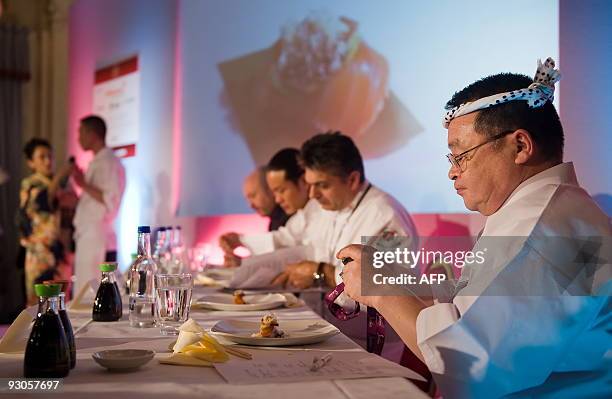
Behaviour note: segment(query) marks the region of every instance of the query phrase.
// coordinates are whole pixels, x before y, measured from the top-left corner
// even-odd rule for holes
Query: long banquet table
[[[173,397],[258,398],[322,398],[326,399],[347,398],[354,399],[382,397],[428,398],[408,380],[400,377],[368,378],[282,383],[268,383],[245,385],[229,385],[214,368],[162,365],[156,359],[169,354],[168,345],[177,338],[161,335],[158,328],[139,329],[131,328],[127,319],[127,310],[124,305],[124,316],[120,321],[112,323],[90,323],[76,334],[77,365],[63,381],[59,395],[69,398],[103,398],[142,397]],[[94,352],[107,349],[150,349],[156,352],[157,357],[135,372],[122,373],[110,372],[97,365],[91,357]],[[343,334],[339,334],[322,343],[299,347],[255,349],[247,349],[255,355],[259,351],[267,351],[267,355],[273,354],[281,359],[294,351],[310,351],[314,354],[329,352],[364,352],[362,348]],[[219,320],[238,317],[245,320],[259,320],[264,312],[225,312],[193,309],[190,316],[205,328],[211,327]],[[23,378],[23,353],[0,353],[0,378]],[[297,319],[323,320],[307,306],[274,310],[280,320]],[[68,312],[75,331],[90,319],[90,313],[85,311]],[[210,288],[195,287],[194,298],[210,290]],[[7,397],[5,392],[0,391],[0,396]],[[36,398],[40,393],[31,393]],[[25,394],[18,394],[19,399]]]

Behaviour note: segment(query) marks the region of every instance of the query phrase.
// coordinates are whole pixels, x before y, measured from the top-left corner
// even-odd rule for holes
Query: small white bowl
[[[129,371],[134,370],[148,363],[154,357],[155,352],[150,350],[132,349],[126,349],[124,350],[106,350],[93,353],[92,358],[100,365],[112,371]]]

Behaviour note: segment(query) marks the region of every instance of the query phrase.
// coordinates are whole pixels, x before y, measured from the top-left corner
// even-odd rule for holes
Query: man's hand
[[[242,243],[238,234],[234,232],[230,232],[222,235],[219,239],[219,244],[222,249],[226,255],[233,255],[234,250],[238,247],[242,246]]]
[[[348,258],[352,258],[353,260],[345,265],[341,277],[345,285],[344,292],[352,299],[364,305],[376,308],[379,300],[384,297],[372,296],[361,296],[361,284],[362,286],[361,276],[362,256],[364,251],[373,251],[374,248],[362,245],[353,244],[346,247],[339,251],[336,257],[339,259]]]
[[[57,176],[59,180],[61,180],[72,175],[77,168],[78,167],[74,164],[72,163],[68,163],[63,166],[57,170],[55,175]],[[81,174],[82,176],[82,171]]]
[[[242,258],[236,255],[232,254],[231,255],[225,254],[224,257],[224,261],[223,266],[226,267],[237,267],[241,265],[241,260]]]
[[[354,260],[345,265],[342,275],[345,286],[344,292],[351,298],[367,306],[376,308],[390,325],[397,333],[410,350],[423,362],[424,358],[417,343],[416,330],[416,320],[419,314],[423,309],[431,304],[431,300],[427,301],[414,295],[386,296],[361,296],[361,274],[362,260],[372,259],[375,249],[369,246],[357,245],[349,245],[338,252],[336,256],[339,259],[349,257]],[[366,263],[365,267],[372,267]]]
[[[73,170],[72,171],[72,176],[75,183],[78,187],[82,188],[85,184],[85,177],[82,170],[77,166],[74,166]]]
[[[311,261],[302,261],[302,262],[286,265],[285,271],[280,274],[270,283],[275,286],[280,285],[284,286],[289,285],[299,289],[305,289],[311,287],[313,284],[313,274],[317,271],[318,263]]]

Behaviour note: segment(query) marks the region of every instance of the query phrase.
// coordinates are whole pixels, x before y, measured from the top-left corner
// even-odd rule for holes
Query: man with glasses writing
[[[355,300],[377,309],[399,334],[410,349],[427,364],[444,397],[609,397],[611,372],[609,350],[611,341],[612,321],[610,315],[612,286],[610,262],[610,219],[578,184],[572,163],[563,163],[563,129],[553,104],[554,84],[561,78],[551,58],[540,64],[534,79],[518,74],[500,74],[487,77],[456,93],[448,103],[444,123],[448,136],[450,169],[449,176],[467,208],[487,216],[486,224],[474,249],[487,251],[482,264],[473,263],[465,266],[450,298],[423,300],[415,295],[391,296],[362,296],[361,268],[369,268],[368,248],[352,245],[341,250],[337,257],[353,259],[342,272],[346,293]]]

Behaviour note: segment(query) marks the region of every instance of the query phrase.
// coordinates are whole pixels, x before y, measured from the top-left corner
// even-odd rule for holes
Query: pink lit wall
[[[115,227],[117,232],[121,267],[127,267],[130,254],[136,250],[136,229],[139,224],[158,225],[181,224],[188,234],[192,234],[194,221],[178,219],[174,215],[172,192],[173,188],[173,149],[179,136],[172,132],[181,127],[174,123],[175,99],[175,87],[177,2],[164,0],[75,0],[71,8],[69,26],[69,151],[76,156],[80,166],[85,167],[92,156],[83,154],[78,147],[77,132],[80,118],[92,112],[94,70],[135,55],[139,56],[140,74],[140,130],[135,157],[123,159],[123,164],[126,170],[127,184],[119,217]]]

